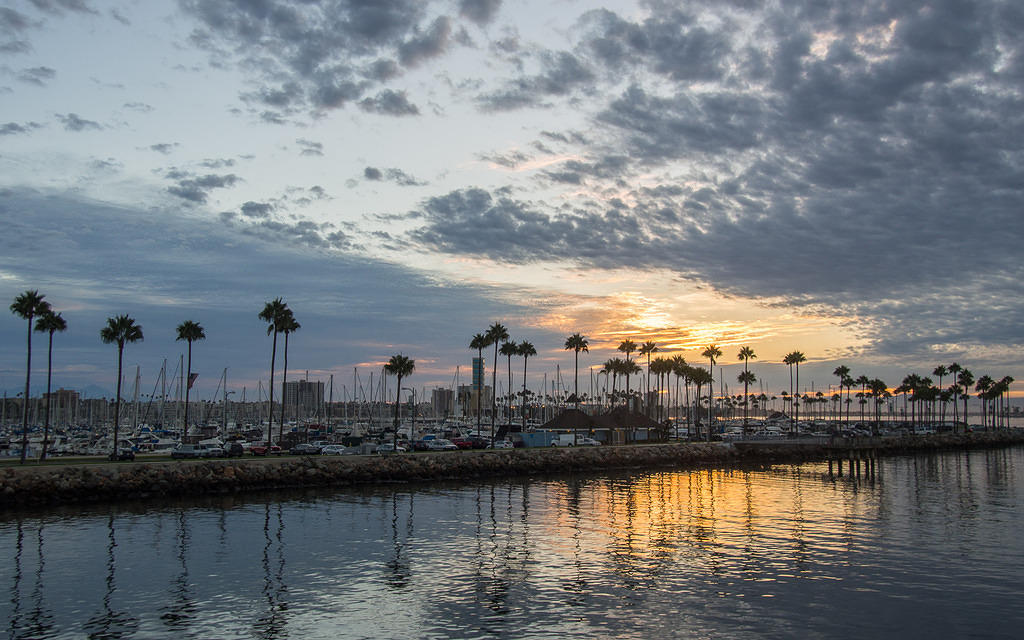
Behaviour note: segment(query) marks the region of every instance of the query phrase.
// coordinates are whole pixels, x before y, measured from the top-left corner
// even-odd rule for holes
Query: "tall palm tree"
[[[473,336],[470,343],[469,348],[478,350],[478,360],[480,363],[480,368],[479,377],[477,381],[477,404],[476,408],[477,426],[477,434],[479,435],[481,424],[481,401],[483,385],[483,364],[482,349],[490,345],[486,335],[478,333]]]
[[[871,380],[869,384],[871,394],[875,399],[875,416],[873,432],[877,436],[880,419],[880,408],[884,398],[889,396],[888,388],[885,382],[877,378]]]
[[[136,324],[134,319],[126,315],[121,315],[114,318],[108,318],[107,325],[101,329],[100,336],[103,343],[108,344],[116,344],[118,349],[118,370],[116,390],[114,418],[113,449],[111,455],[111,460],[116,460],[118,451],[119,421],[119,413],[121,397],[123,362],[123,351],[126,344],[138,342],[143,340],[143,334],[142,327]]]
[[[689,390],[689,386],[690,382],[687,374],[689,369],[685,359],[682,355],[677,354],[671,357],[672,373],[676,378],[676,394],[677,422],[678,420],[678,412],[679,402],[678,385],[681,380],[684,385],[684,390],[686,395],[687,417],[689,419],[689,408],[688,404]],[[689,434],[689,420],[687,425]]]
[[[975,389],[978,393],[978,397],[981,401],[983,410],[982,423],[986,431],[988,430],[988,416],[989,392],[995,381],[987,374],[980,377],[975,385]]]
[[[26,459],[28,444],[28,422],[30,391],[31,354],[33,323],[34,318],[45,313],[50,310],[50,304],[44,300],[45,296],[40,294],[35,290],[28,290],[16,297],[9,309],[16,315],[27,320],[27,349],[26,376],[23,407],[22,441],[20,463],[24,464]]]
[[[799,364],[806,361],[805,355],[799,351],[793,351],[790,355],[795,368],[796,389],[799,393]],[[795,410],[794,431],[796,431],[799,418],[799,402],[797,402]]]
[[[273,336],[270,382],[268,389],[268,420],[267,443],[268,451],[272,443],[272,431],[274,378],[275,368],[277,335],[280,331],[280,327],[285,321],[289,312],[287,305],[283,302],[282,298],[279,297],[270,302],[266,303],[262,311],[258,314],[258,318],[268,323],[267,334]]]
[[[650,392],[651,354],[660,351],[656,343],[652,341],[645,341],[639,348],[638,355],[647,355],[647,371],[646,388],[644,400],[644,405],[645,409],[648,408],[648,399]],[[645,411],[646,415],[650,416],[649,410]]]
[[[574,393],[576,409],[579,409],[578,372],[578,357],[580,352],[589,352],[589,343],[587,338],[579,333],[575,333],[565,339],[564,350],[574,350]]]
[[[614,406],[615,384],[616,384],[617,370],[616,364],[617,358],[611,358],[604,362],[600,370],[606,377],[606,386],[605,393],[609,401],[610,406]],[[612,390],[610,396],[607,391],[607,379],[609,375],[612,376]]]
[[[945,365],[939,364],[933,371],[933,375],[937,376],[939,381],[938,386],[941,391],[942,388],[942,381],[944,376],[949,375],[949,370]],[[940,421],[945,422],[945,410],[946,404],[943,400],[941,408]]]
[[[629,339],[624,339],[617,348],[617,350],[624,353],[626,357],[625,361],[626,363],[630,362],[629,354],[637,349],[636,343]],[[626,375],[626,407],[628,411],[630,408],[630,374],[633,372],[626,373],[625,368],[620,366],[620,374]]]
[[[842,392],[845,382],[849,377],[851,372],[850,368],[844,365],[840,365],[835,368],[832,373],[839,379],[839,394],[842,395]],[[840,419],[841,417],[841,403],[840,405]]]
[[[1014,378],[1010,376],[1004,376],[997,384],[999,385],[1000,395],[1001,399],[1005,394],[1005,399],[1003,402],[1003,410],[1004,412],[1008,411],[1009,399],[1009,391],[1010,385],[1014,382]],[[1008,429],[1009,427],[1009,416],[1007,412],[1005,424]]]
[[[526,425],[527,386],[527,363],[529,357],[537,355],[537,352],[533,344],[527,341],[521,341],[517,348],[517,353],[524,358],[523,390],[522,411],[522,420],[523,428],[525,431]]]
[[[866,376],[862,374],[854,382],[861,385],[861,397],[863,398],[867,397],[867,387],[871,384],[871,379]],[[861,420],[862,424],[865,420],[864,411],[864,403],[862,400],[861,405]]]
[[[189,434],[189,400],[190,390],[193,384],[193,375],[191,366],[192,352],[192,344],[193,342],[205,339],[205,332],[202,326],[191,320],[187,320],[180,324],[176,329],[177,333],[176,341],[187,341],[188,347],[187,372],[187,384],[185,392],[184,433],[184,437],[187,438]]]
[[[397,354],[392,356],[384,366],[384,370],[386,374],[395,375],[397,378],[397,391],[394,414],[393,424],[394,432],[393,441],[397,452],[397,441],[399,422],[399,411],[401,387],[401,382],[403,378],[413,374],[415,367],[415,361],[401,354]]]
[[[46,410],[44,424],[44,434],[40,460],[45,460],[47,456],[49,427],[51,419],[51,408],[52,404],[51,393],[53,337],[55,332],[62,332],[66,330],[67,324],[60,314],[48,310],[36,320],[35,331],[48,333],[48,363],[46,400]]]
[[[744,424],[743,429],[745,435],[748,430],[748,385],[756,380],[756,376],[749,375],[748,366],[749,360],[758,358],[752,348],[748,346],[743,346],[738,353],[737,358],[744,362],[744,369],[743,376],[738,378],[738,382],[744,382]]]
[[[713,383],[713,377],[709,370],[704,369],[701,367],[690,367],[690,378],[693,382],[696,388],[696,397],[695,402],[699,408],[701,394],[701,388],[705,385],[711,386]],[[706,435],[706,441],[711,442],[711,427],[709,422],[707,426]],[[709,421],[710,419],[710,408],[709,410]],[[709,400],[711,394],[709,391]],[[709,402],[709,406],[712,404]]]
[[[713,385],[714,381],[713,370],[715,364],[718,358],[722,356],[722,351],[714,343],[703,349],[702,356],[709,359],[710,365],[709,371],[710,379],[709,386],[708,419],[709,439],[712,419],[712,412],[714,392]]]
[[[963,368],[958,363],[954,362],[947,368],[948,372],[953,378],[953,385],[950,387],[953,392],[954,422],[958,422],[958,393],[959,389],[958,384],[958,376]],[[956,430],[954,427],[954,433]]]
[[[283,427],[285,423],[285,411],[287,398],[285,391],[287,379],[289,335],[302,327],[295,319],[292,311],[288,309],[279,326],[279,331],[284,334],[284,356],[282,386],[281,411],[281,416],[279,428],[279,442],[283,441]]]
[[[507,421],[511,422],[512,414],[512,398],[513,400],[511,357],[518,354],[518,345],[514,342],[506,342],[501,345],[499,353],[507,356],[508,384],[508,398]]]
[[[497,321],[490,326],[485,334],[489,344],[494,344],[494,360],[492,368],[492,402],[491,425],[491,441],[493,442],[495,434],[496,402],[496,378],[497,358],[499,345],[509,339],[509,335],[506,327]]]

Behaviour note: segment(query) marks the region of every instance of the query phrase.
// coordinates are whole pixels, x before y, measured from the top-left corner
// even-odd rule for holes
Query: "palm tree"
[[[1010,385],[1014,382],[1014,378],[1010,376],[1005,376],[998,382],[1001,399],[1005,393],[1005,399],[1003,402],[1003,412],[1006,413],[1006,419],[1005,423],[1007,428],[1009,428],[1009,415],[1005,412],[1008,411],[1009,399],[1009,391]]]
[[[397,390],[393,423],[394,432],[393,441],[397,452],[397,441],[399,422],[399,411],[401,387],[401,382],[403,378],[413,374],[415,366],[415,361],[401,354],[397,354],[392,356],[384,366],[384,370],[386,374],[395,375],[397,378]]]
[[[136,324],[134,319],[126,315],[121,315],[114,318],[108,318],[107,325],[101,329],[100,336],[103,343],[108,344],[116,344],[118,348],[118,374],[117,378],[114,417],[113,450],[111,454],[111,459],[116,460],[118,451],[119,413],[121,397],[123,362],[123,351],[126,344],[138,342],[143,340],[143,334],[142,327]]]
[[[712,419],[712,399],[714,395],[713,384],[714,380],[713,369],[717,359],[722,356],[722,351],[714,343],[703,349],[702,356],[709,359],[710,365],[709,371],[710,379],[708,410],[708,419],[709,439]]]
[[[508,404],[507,419],[510,423],[512,415],[512,400],[513,396],[512,387],[512,380],[511,357],[518,354],[518,348],[515,342],[506,342],[501,345],[499,353],[507,356],[508,382]]]
[[[604,362],[599,372],[606,374],[606,396],[608,397],[610,406],[614,406],[615,386],[618,373],[618,369],[615,363],[620,359],[612,358]],[[612,390],[609,395],[607,391],[607,379],[610,374],[612,377]]]
[[[496,375],[497,359],[499,344],[508,340],[509,335],[506,327],[498,322],[494,322],[488,329],[485,335],[489,344],[494,344],[494,361],[492,369],[492,402],[491,425],[491,441],[493,442],[495,433],[496,395]]]
[[[834,369],[833,373],[839,380],[839,394],[842,395],[842,390],[846,380],[849,378],[851,372],[850,368],[844,365],[840,365]],[[841,404],[840,406],[840,418],[841,416]]]
[[[187,340],[188,348],[187,373],[187,384],[185,392],[184,433],[185,438],[188,438],[189,424],[188,416],[189,412],[189,393],[193,383],[193,377],[191,365],[192,351],[192,343],[206,338],[203,327],[190,319],[180,324],[176,329],[177,333],[176,341]]]
[[[279,297],[270,302],[266,303],[262,311],[258,314],[258,318],[268,323],[267,335],[273,335],[270,383],[268,389],[268,420],[267,443],[268,451],[272,443],[272,420],[273,414],[272,410],[276,353],[276,343],[277,335],[289,312],[287,305],[283,302],[282,298]]]
[[[982,375],[976,382],[975,389],[978,393],[978,397],[982,402],[983,411],[982,422],[986,431],[988,430],[988,415],[989,393],[995,381],[989,375]]]
[[[958,393],[959,389],[958,384],[958,375],[963,369],[958,363],[954,362],[947,368],[949,375],[953,376],[953,380],[954,384],[950,387],[953,392],[954,422],[958,422]]]
[[[469,348],[478,350],[478,359],[480,363],[480,373],[477,381],[477,405],[476,409],[477,419],[477,434],[479,434],[481,425],[481,406],[483,367],[482,349],[489,345],[486,335],[478,333],[473,336],[470,343]]]
[[[744,371],[742,376],[738,378],[738,382],[744,382],[744,434],[746,434],[748,429],[748,384],[755,381],[757,378],[748,372],[748,364],[750,359],[758,358],[752,348],[748,346],[743,346],[736,357],[744,362]]]
[[[875,398],[875,415],[874,428],[873,432],[877,435],[880,418],[880,408],[884,398],[890,396],[886,383],[880,379],[877,378],[870,381],[869,386],[871,391],[871,395]]]
[[[46,411],[44,423],[44,436],[40,460],[46,460],[48,445],[48,435],[51,416],[51,407],[52,403],[51,394],[53,337],[55,332],[64,332],[68,326],[60,313],[55,313],[48,310],[36,320],[35,331],[48,333],[48,364],[46,401]]]
[[[22,441],[20,463],[24,464],[26,459],[28,444],[28,411],[30,395],[31,349],[31,342],[33,327],[33,320],[36,316],[44,314],[50,310],[50,304],[44,300],[44,295],[39,294],[37,290],[28,290],[16,297],[14,301],[10,306],[10,310],[16,315],[27,320],[27,348],[26,377],[23,407]]]
[[[943,377],[949,374],[949,369],[944,365],[939,364],[933,371],[933,375],[937,376],[939,381],[938,386],[941,391],[942,388],[942,383]],[[946,404],[943,399],[940,418],[943,423],[945,420],[945,410]]]
[[[574,350],[574,392],[573,397],[576,411],[578,411],[580,402],[578,387],[578,356],[581,351],[589,353],[589,343],[586,337],[577,332],[566,338],[564,346],[565,350]],[[574,445],[578,443],[578,425],[574,430]]]
[[[673,356],[671,360],[672,366],[672,372],[676,377],[676,391],[677,421],[678,419],[678,408],[679,404],[678,395],[678,386],[680,379],[683,381],[686,398],[687,414],[687,430],[689,434],[689,388],[690,380],[688,376],[689,368],[683,356],[678,354]]]
[[[971,421],[967,418],[967,402],[971,397],[971,385],[974,384],[974,374],[972,374],[970,369],[963,368],[963,366],[956,377],[956,382],[963,392],[964,398],[964,427],[967,428]]]
[[[517,354],[524,357],[523,393],[522,408],[522,420],[523,428],[525,431],[526,425],[527,386],[527,363],[529,357],[537,355],[537,352],[533,344],[527,341],[522,341],[517,348]]]
[[[709,371],[700,367],[690,367],[689,377],[696,387],[696,395],[695,402],[699,408],[701,388],[705,385],[713,385],[713,377]],[[706,439],[709,443],[711,440],[710,421],[707,426]],[[710,407],[709,409],[709,421],[710,419]],[[711,394],[709,392],[709,400]],[[709,401],[709,408],[711,404]]]
[[[651,354],[660,351],[654,341],[645,341],[639,348],[638,355],[647,355],[647,370],[646,389],[644,401],[645,409],[649,406],[647,401],[650,394]],[[650,416],[649,410],[645,413]]]
[[[624,339],[617,348],[618,351],[623,352],[626,356],[626,363],[630,362],[629,354],[637,349],[636,343],[629,339]],[[626,404],[627,410],[629,410],[630,384],[630,377],[631,371],[627,374],[624,367],[620,372],[626,376]]]
[[[287,398],[285,392],[287,379],[289,335],[302,327],[295,319],[292,311],[288,309],[279,326],[279,331],[284,334],[285,339],[284,344],[284,356],[282,386],[281,411],[281,417],[279,427],[279,442],[283,441],[283,427],[285,423],[285,411]]]
[[[861,385],[861,396],[863,400],[867,395],[867,388],[871,381],[867,376],[862,374],[854,382]],[[864,411],[864,403],[862,399],[861,406],[861,420],[862,424],[865,420]]]
[[[799,364],[806,361],[805,355],[799,351],[793,351],[787,356],[795,367],[796,385],[797,393],[799,390]],[[794,411],[794,432],[797,429],[796,424],[798,423],[799,415],[799,402],[797,402]]]

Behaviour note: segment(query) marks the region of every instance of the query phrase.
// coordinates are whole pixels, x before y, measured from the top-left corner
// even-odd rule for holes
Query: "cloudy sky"
[[[212,394],[222,368],[229,367],[230,389],[252,388],[269,374],[270,339],[257,315],[267,301],[281,295],[303,325],[290,342],[289,369],[350,386],[354,367],[368,374],[396,352],[417,360],[416,387],[451,385],[458,364],[466,381],[472,335],[501,320],[515,339],[534,342],[530,386],[573,368],[564,337],[579,330],[591,339],[590,366],[604,361],[621,339],[649,340],[698,364],[703,345],[721,344],[727,379],[735,389],[736,351],[749,344],[759,356],[753,368],[770,393],[789,387],[782,356],[797,348],[808,356],[800,381],[826,388],[837,363],[896,385],[904,374],[958,361],[979,375],[1023,377],[1024,309],[1021,250],[1024,239],[1024,7],[1014,1],[848,2],[501,0],[178,1],[14,0],[0,9],[0,299],[38,288],[69,322],[69,330],[56,338],[55,384],[100,392],[114,388],[116,350],[97,338],[106,318],[127,312],[144,327],[145,342],[128,348],[125,361],[151,388],[164,357],[174,363],[182,352],[173,328],[186,318],[201,322],[208,336],[193,355],[202,397]],[[13,394],[23,385],[25,322],[9,313],[0,324],[0,386]],[[35,381],[45,374],[45,338],[37,335]]]

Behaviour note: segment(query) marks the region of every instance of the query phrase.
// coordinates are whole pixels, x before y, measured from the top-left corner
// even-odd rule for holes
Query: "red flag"
[[[188,389],[192,388],[195,381],[198,377],[198,373],[191,373],[189,374],[188,385]]]

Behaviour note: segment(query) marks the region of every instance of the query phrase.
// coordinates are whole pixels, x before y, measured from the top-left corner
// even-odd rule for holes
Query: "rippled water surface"
[[[8,558],[0,566],[0,618],[12,638],[389,638],[914,637],[1020,637],[1024,622],[1021,581],[1024,572],[1024,522],[1017,502],[1024,489],[1024,448],[883,459],[874,478],[828,477],[826,465],[580,476],[453,485],[407,485],[36,512],[0,516],[0,545]]]

